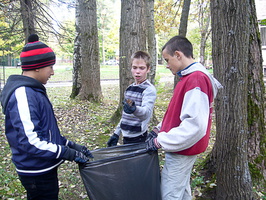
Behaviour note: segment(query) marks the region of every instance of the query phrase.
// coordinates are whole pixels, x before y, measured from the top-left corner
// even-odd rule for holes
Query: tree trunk
[[[72,80],[73,84],[72,87],[72,91],[70,97],[71,98],[73,99],[79,94],[81,86],[81,58],[80,45],[81,47],[80,41],[80,37],[77,30],[77,34],[74,43],[74,47],[73,64],[73,72]],[[77,8],[76,10],[78,10]],[[76,23],[77,25],[77,22]]]
[[[248,132],[247,115],[248,71],[249,30],[249,19],[250,13],[248,1],[237,1],[211,0],[212,31],[214,74],[221,82],[224,87],[218,95],[215,106],[216,120],[216,142],[211,155],[211,161],[216,163],[217,168],[216,173],[217,186],[216,193],[216,199],[223,200],[223,199],[246,200],[253,199],[252,190],[252,183],[248,166],[247,141]]]
[[[101,101],[102,97],[101,87],[100,82],[100,73],[99,54],[98,33],[97,29],[97,25],[96,0],[89,0],[91,1],[83,0],[78,0],[78,7],[76,8],[80,10],[80,22],[78,30],[80,30],[80,40],[81,44],[80,48],[81,52],[81,87],[79,95],[79,99],[92,101],[97,102]]]
[[[29,42],[27,40],[29,36],[30,35],[34,33],[35,33],[35,29],[34,20],[35,18],[34,13],[32,8],[32,4],[31,0],[20,0],[21,12],[22,19],[23,23],[23,27],[25,38],[25,43]]]
[[[125,90],[130,84],[134,82],[131,72],[131,68],[130,59],[132,54],[137,51],[141,50],[146,52],[146,34],[145,30],[146,26],[145,27],[146,20],[142,19],[146,19],[145,10],[145,0],[121,0],[121,12],[120,31],[119,62],[119,76],[120,80],[119,84],[120,88],[120,96],[118,109],[112,117],[110,122],[117,123],[121,116],[121,108]]]
[[[80,17],[80,10],[78,9],[79,5],[77,0],[77,3],[75,11],[75,23],[76,35],[74,43],[73,63],[73,69],[72,74],[73,72],[72,81],[72,91],[70,97],[71,98],[73,99],[79,94],[81,86],[81,52],[80,48],[81,48],[80,34],[81,30],[79,29],[81,20],[82,20]]]
[[[188,19],[189,13],[190,8],[191,0],[184,0],[183,5],[181,17],[180,21],[179,30],[179,35],[184,36],[186,36],[187,30]]]
[[[179,30],[179,35],[186,37],[187,30],[187,26],[189,13],[191,0],[184,0],[183,5],[181,17],[180,21]],[[179,80],[179,78],[176,74],[174,80],[174,89]]]
[[[254,0],[251,0],[250,3],[251,8],[250,23],[250,29],[249,48],[248,79],[248,125],[249,129],[248,148],[248,154],[249,166],[253,182],[258,191],[266,188],[266,159],[265,155],[266,149],[265,121],[265,114],[264,116],[265,106],[264,102],[265,96],[265,88],[263,78],[263,68],[262,61],[261,43],[257,20],[256,13],[255,4]]]
[[[153,85],[155,85],[155,79],[157,64],[157,47],[155,34],[154,17],[154,0],[148,0],[147,2],[146,0],[147,26],[147,37],[148,53],[150,54],[151,60],[151,67],[149,75],[148,73],[148,78]],[[151,124],[155,124],[157,125],[159,123],[155,113],[155,108],[153,111],[153,115],[151,119]]]
[[[147,8],[147,35],[148,53],[150,54],[151,58],[151,67],[150,72],[148,76],[149,79],[152,84],[155,84],[155,79],[157,64],[157,48],[155,35],[154,18],[154,0],[148,0],[147,2],[146,0]]]
[[[206,43],[209,37],[211,31],[210,30],[210,24],[211,20],[210,15],[210,1],[200,0],[198,7],[199,7],[199,18],[198,16],[200,31],[201,35],[200,50],[200,62],[204,67],[205,65],[205,57]]]

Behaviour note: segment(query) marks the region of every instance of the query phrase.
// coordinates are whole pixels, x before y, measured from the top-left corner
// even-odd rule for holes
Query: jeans
[[[177,153],[171,153],[167,152],[165,155],[165,162],[161,175],[161,184],[162,200],[191,200],[192,198],[191,194],[190,181],[190,177],[192,169],[197,157],[197,155],[188,156],[176,154]]]
[[[30,200],[58,200],[59,187],[58,183],[57,168],[56,168],[54,169],[53,169],[49,172],[45,174],[36,176],[25,176],[19,175],[19,178],[22,184],[26,190],[27,192],[27,199]]]
[[[123,137],[123,144],[127,144],[138,143],[146,142],[145,141],[147,137],[147,130],[146,132],[139,136],[131,138],[127,137]]]

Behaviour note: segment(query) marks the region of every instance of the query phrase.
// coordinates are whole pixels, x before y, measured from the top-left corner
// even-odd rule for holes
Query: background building
[[[265,77],[266,75],[266,25],[260,25],[259,26],[261,35],[262,47],[263,65],[263,73]],[[255,0],[256,5],[257,17],[258,21],[261,22],[261,21],[266,19],[266,0]],[[266,22],[264,23],[266,24]]]

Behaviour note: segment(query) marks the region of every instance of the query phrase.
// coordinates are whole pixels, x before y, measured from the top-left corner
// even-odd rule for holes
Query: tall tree
[[[131,71],[130,59],[132,54],[137,51],[140,50],[146,51],[146,33],[144,28],[146,23],[145,6],[145,0],[121,0],[121,10],[120,31],[119,62],[119,76],[120,80],[119,84],[120,88],[120,94],[119,107],[115,113],[112,117],[111,121],[117,123],[121,115],[121,107],[124,96],[124,92],[126,89],[134,80],[132,76]]]
[[[81,88],[81,65],[82,67],[81,60],[81,48],[80,33],[81,31],[79,27],[80,27],[80,11],[81,10],[77,9],[75,11],[75,15],[76,23],[75,21],[76,36],[74,41],[74,45],[73,62],[73,66],[72,87],[72,91],[70,97],[70,98],[74,99],[79,93]]]
[[[180,21],[179,30],[179,35],[184,36],[185,38],[187,31],[187,26],[189,13],[191,0],[183,0],[183,5],[181,17]],[[174,83],[174,88],[179,80],[179,77],[176,75],[175,74]]]
[[[249,166],[253,182],[253,184],[257,189],[259,191],[266,188],[266,151],[265,118],[265,88],[263,78],[263,62],[261,48],[261,43],[257,20],[256,13],[256,9],[254,0],[250,0],[250,7],[251,11],[250,18],[249,52],[248,69],[249,74],[248,75],[248,129],[249,133],[248,140],[248,154]]]
[[[51,41],[51,34],[56,38],[58,38],[62,36],[60,34],[57,30],[54,25],[54,23],[56,23],[58,27],[62,28],[61,24],[57,21],[54,19],[54,15],[52,10],[51,10],[49,6],[52,2],[53,1],[47,1],[44,3],[40,0],[19,0],[20,4],[21,20],[22,18],[23,26],[23,30],[25,37],[26,41],[28,37],[28,36],[33,33],[38,33],[39,37],[40,35],[43,40],[49,38],[49,41]],[[16,26],[18,25],[17,23]]]
[[[236,1],[212,0],[211,5],[212,29],[213,63],[214,63],[214,74],[222,83],[224,88],[218,95],[215,108],[216,112],[216,141],[210,156],[209,170],[215,169],[217,184],[216,195],[216,199],[254,199],[252,191],[252,182],[249,167],[249,151],[255,152],[253,150],[261,146],[260,153],[256,152],[256,154],[253,158],[259,158],[260,154],[265,152],[264,119],[263,111],[259,112],[260,117],[255,117],[250,115],[252,109],[257,108],[264,110],[264,89],[262,77],[261,53],[259,49],[260,43],[256,26],[256,20],[250,20],[255,16],[254,7],[254,1],[244,1],[240,0]],[[264,138],[263,144],[256,144],[260,138]],[[254,140],[254,143],[247,143]],[[254,148],[247,148],[252,145]],[[257,166],[263,163],[263,160]]]
[[[145,19],[146,17],[144,12],[145,10],[145,0],[122,0],[121,3],[121,11],[120,34],[120,46],[119,50],[120,53],[119,58],[120,64],[119,68],[120,78],[120,103],[122,103],[123,98],[125,89],[135,80],[132,78],[130,60],[132,54],[136,51],[141,50],[146,51],[146,33],[144,28],[145,26]]]
[[[76,10],[77,8],[79,13],[77,21],[79,21],[76,25],[79,27],[76,29],[80,31],[76,42],[77,47],[80,46],[80,57],[77,59],[80,59],[81,67],[80,69],[81,87],[78,95],[80,99],[98,102],[102,100],[102,95],[100,81],[100,75],[99,52],[98,36],[97,25],[97,13],[96,0],[86,1],[88,0],[78,0]],[[76,52],[79,52],[78,48]]]
[[[27,38],[28,38],[30,34],[32,34],[36,32],[35,27],[34,18],[35,20],[36,16],[34,12],[33,13],[32,1],[28,0],[20,0],[21,13],[23,24],[24,34],[26,39],[25,43],[27,43]]]
[[[151,58],[151,69],[149,75],[149,79],[153,85],[155,83],[155,79],[157,63],[157,50],[156,46],[157,46],[155,35],[154,15],[154,0],[149,0],[147,1],[146,2],[146,6],[147,12],[146,10],[147,16],[147,39],[148,53],[150,54]]]
[[[182,13],[181,16],[179,28],[179,35],[184,36],[186,36],[187,31],[187,27],[189,12],[190,8],[191,0],[184,0],[183,3]]]
[[[211,24],[211,19],[210,14],[211,16],[210,9],[210,0],[198,0],[196,6],[198,8],[197,19],[196,19],[198,22],[200,30],[200,53],[199,55],[200,59],[200,63],[203,65],[205,65],[205,58],[206,44],[211,32],[210,26]]]

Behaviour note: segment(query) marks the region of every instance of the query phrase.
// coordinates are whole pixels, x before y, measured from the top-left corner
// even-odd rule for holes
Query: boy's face
[[[166,49],[165,48],[162,52],[162,55],[167,64],[166,63],[166,68],[167,68],[171,71],[173,75],[174,75],[178,74],[176,73],[183,69],[182,62],[181,64],[180,58],[180,54],[177,50],[173,56],[169,55]]]
[[[38,76],[35,78],[38,80],[43,84],[46,84],[49,78],[53,75],[54,75],[54,71],[53,66],[46,66],[48,67],[44,67],[36,70],[37,73],[38,71]]]
[[[133,78],[134,78],[136,84],[140,84],[141,83],[147,79],[147,73],[151,72],[150,71],[150,70],[147,66],[145,61],[144,60],[140,58],[140,59],[135,58],[134,60],[133,58],[131,70]]]

